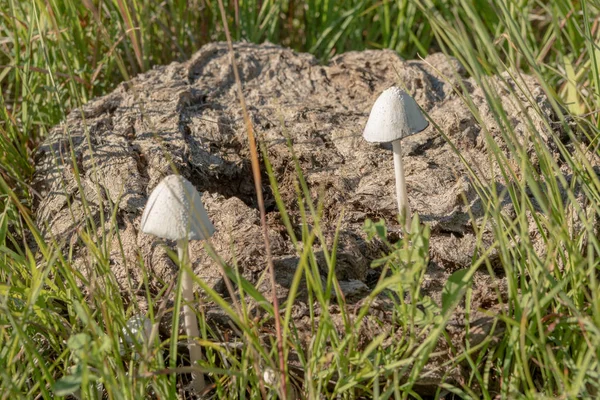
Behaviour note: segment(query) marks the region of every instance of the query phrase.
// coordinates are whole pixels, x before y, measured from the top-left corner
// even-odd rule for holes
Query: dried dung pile
[[[72,112],[63,124],[54,129],[38,153],[35,188],[43,195],[35,214],[45,233],[73,248],[75,264],[84,274],[90,274],[89,254],[79,238],[87,208],[97,223],[116,208],[119,235],[111,244],[111,267],[124,292],[144,294],[138,256],[150,270],[150,289],[156,293],[178,275],[159,240],[140,232],[140,219],[150,191],[175,167],[203,193],[203,202],[217,230],[211,242],[226,262],[236,263],[245,277],[269,297],[270,286],[267,279],[260,279],[267,266],[251,172],[247,140],[226,44],[216,43],[205,46],[186,62],[161,66],[120,85],[115,91]],[[455,60],[433,53],[423,61],[404,61],[392,51],[351,52],[334,57],[327,65],[319,65],[314,57],[269,44],[258,45],[241,43],[234,46],[249,110],[259,140],[266,145],[282,196],[296,228],[301,231],[295,184],[297,176],[286,138],[290,139],[313,197],[323,202],[322,224],[328,242],[332,243],[336,224],[341,224],[336,275],[348,292],[348,303],[360,301],[377,279],[369,264],[383,253],[381,244],[367,241],[363,228],[365,218],[386,220],[392,241],[399,236],[391,147],[366,143],[361,137],[371,106],[381,91],[393,85],[403,86],[456,146],[481,178],[502,187],[507,183],[490,162],[481,128],[453,87],[463,82],[487,126],[496,126],[482,91]],[[441,290],[451,272],[470,266],[476,243],[469,211],[480,224],[485,211],[463,164],[450,145],[430,123],[429,129],[402,142],[404,164],[411,207],[431,229],[430,261],[423,292],[439,302]],[[285,298],[299,258],[281,221],[267,179],[262,180],[266,201],[270,236],[280,299]],[[522,109],[517,99],[504,89],[502,101],[509,119],[525,137],[526,113],[554,151],[542,119],[531,109]],[[476,274],[472,309],[488,309],[496,304],[496,290],[505,291],[502,279],[493,281],[484,270]],[[195,274],[222,291],[221,273],[198,241],[190,244]],[[522,76],[519,85],[526,85],[549,120],[554,117],[546,98],[532,77]],[[301,332],[308,320],[303,296],[299,296],[295,321]],[[74,175],[71,150],[81,177],[81,191]],[[515,211],[507,198],[503,211],[508,217]],[[491,229],[485,226],[484,244],[492,241]],[[365,343],[375,333],[365,327]],[[459,344],[461,329],[456,328],[456,339]]]

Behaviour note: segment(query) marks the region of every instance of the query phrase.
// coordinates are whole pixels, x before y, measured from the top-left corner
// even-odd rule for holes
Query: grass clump
[[[598,156],[599,121],[597,115],[600,87],[598,6],[590,2],[431,1],[263,1],[225,2],[226,20],[234,40],[271,41],[315,54],[323,62],[341,51],[388,47],[409,58],[439,50],[456,57],[483,92],[495,118],[493,126],[482,120],[467,91],[456,87],[485,134],[490,162],[509,185],[502,190],[476,173],[476,166],[467,165],[493,231],[493,246],[477,249],[470,268],[451,275],[439,305],[420,293],[428,252],[429,231],[415,223],[410,239],[387,244],[389,252],[375,263],[387,271],[354,317],[349,313],[335,276],[336,246],[323,249],[329,273],[323,285],[315,256],[306,243],[324,242],[319,199],[313,199],[298,167],[298,204],[304,213],[301,237],[296,238],[271,172],[271,184],[282,220],[298,247],[299,267],[287,302],[282,305],[284,352],[303,368],[288,368],[289,389],[310,398],[420,398],[414,386],[439,341],[445,338],[448,319],[460,300],[469,305],[473,272],[482,267],[495,274],[489,255],[496,251],[509,286],[506,298],[499,297],[500,338],[455,351],[446,369],[467,368],[468,381],[441,383],[433,397],[441,398],[449,393],[461,398],[596,398],[600,387],[600,315],[598,218],[600,209],[600,180],[591,158]],[[186,59],[203,44],[225,38],[217,2],[151,1],[33,1],[0,0],[0,305],[0,394],[4,398],[51,398],[68,394],[82,398],[176,398],[189,372],[176,361],[179,344],[176,331],[162,343],[155,327],[171,312],[177,316],[181,304],[171,305],[172,285],[154,296],[144,287],[154,329],[148,340],[126,347],[127,321],[140,311],[124,305],[110,268],[110,243],[119,233],[114,213],[102,216],[103,235],[97,235],[92,216],[78,234],[91,255],[87,267],[99,281],[86,279],[72,260],[73,247],[43,238],[30,212],[37,193],[28,185],[34,172],[34,150],[50,128],[91,98],[110,92],[118,83],[159,64]],[[241,316],[217,293],[200,281],[209,299],[220,305],[234,320],[247,345],[237,347],[216,339],[222,335],[200,322],[207,359],[200,366],[214,381],[214,397],[253,398],[281,394],[278,383],[265,382],[263,371],[279,368],[275,343],[265,343],[260,330],[269,329],[275,311],[254,287],[240,277],[234,266],[224,266],[242,293]],[[503,81],[524,101],[518,106],[538,113],[558,150],[559,160],[548,149],[548,140],[529,119],[525,136],[534,153],[525,150],[503,109],[495,79]],[[390,335],[380,335],[358,351],[359,331],[370,322],[366,312],[378,294],[394,292],[394,323],[405,335],[389,344]],[[318,318],[310,309],[315,339],[303,349],[290,322],[294,295],[305,280],[310,299],[325,310]],[[533,75],[550,101],[553,117],[538,107],[537,94],[516,83],[523,72]],[[373,238],[388,242],[384,223],[367,221],[366,229]],[[342,309],[342,332],[326,311],[333,301]],[[263,305],[265,317],[253,319],[243,299]],[[505,197],[515,206],[515,218],[507,218],[500,210]],[[530,232],[541,234],[545,251],[534,248]],[[148,274],[142,260],[128,260]],[[474,235],[480,239],[482,234],[474,223]],[[509,158],[500,146],[510,149]],[[403,301],[407,292],[413,301]]]

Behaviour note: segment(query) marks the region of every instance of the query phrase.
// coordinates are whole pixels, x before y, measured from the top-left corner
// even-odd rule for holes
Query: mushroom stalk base
[[[411,218],[411,214],[408,200],[406,184],[401,154],[401,140],[392,141],[394,160],[394,165],[396,185],[396,191],[398,208],[401,222],[404,223],[405,231],[407,234],[410,230]]]
[[[195,338],[200,337],[198,323],[194,309],[190,306],[193,302],[194,298],[193,293],[193,281],[192,277],[185,268],[182,272],[182,295],[184,302],[183,310],[185,331],[188,338],[188,348],[190,355],[190,363],[192,367],[196,366],[197,361],[202,359],[201,347],[195,342]],[[194,392],[199,393],[205,388],[205,384],[204,375],[198,371],[194,371],[192,374],[191,388]],[[189,251],[186,240],[178,240],[177,243],[178,256],[182,265],[188,265],[189,261]]]

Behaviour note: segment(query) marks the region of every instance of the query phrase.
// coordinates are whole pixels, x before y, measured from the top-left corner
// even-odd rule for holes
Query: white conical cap
[[[417,104],[413,98],[405,92],[396,87],[390,87],[381,93],[372,107],[368,121],[363,133],[363,137],[370,142],[386,143],[401,139],[424,130],[428,126],[428,122],[422,114]]]
[[[215,229],[209,218],[201,201],[201,196],[193,185],[186,179],[178,175],[170,175],[162,180],[151,193],[142,216],[141,228],[144,233],[151,234],[164,239],[179,240],[186,238],[190,240],[199,240],[211,237]]]

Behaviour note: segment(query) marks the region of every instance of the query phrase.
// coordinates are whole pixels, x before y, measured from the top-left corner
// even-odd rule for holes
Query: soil
[[[393,85],[404,87],[434,121],[424,132],[402,140],[402,152],[411,208],[431,228],[430,257],[422,292],[440,304],[441,291],[450,273],[470,266],[477,244],[474,226],[483,232],[481,249],[493,243],[492,221],[485,221],[483,204],[456,149],[481,180],[501,191],[509,184],[489,156],[482,126],[487,126],[502,152],[510,153],[481,89],[456,60],[437,53],[420,60],[406,61],[390,50],[351,52],[334,57],[327,65],[320,65],[314,57],[270,44],[259,45],[238,43],[235,50],[251,119],[259,141],[264,144],[294,228],[299,235],[302,230],[297,191],[297,175],[287,139],[291,142],[314,201],[322,201],[322,227],[327,245],[332,245],[335,229],[339,226],[336,274],[350,304],[359,304],[376,282],[378,272],[369,265],[386,250],[380,242],[367,240],[363,227],[366,218],[386,220],[390,242],[402,236],[397,214],[391,146],[366,143],[361,136],[372,105],[380,92]],[[128,302],[144,305],[145,291],[139,261],[148,268],[150,290],[155,295],[176,278],[177,268],[168,256],[162,240],[140,233],[141,215],[148,196],[161,179],[176,169],[195,185],[217,230],[210,242],[225,261],[236,267],[269,298],[270,286],[264,274],[267,264],[250,165],[247,138],[226,43],[204,45],[189,61],[156,68],[120,85],[115,91],[71,112],[64,122],[53,129],[37,156],[36,190],[42,195],[35,214],[44,234],[72,249],[75,265],[88,277],[94,274],[80,233],[92,223],[84,215],[92,215],[96,226],[116,213],[118,233],[109,245],[111,268]],[[489,77],[489,84],[497,85],[508,120],[520,135],[516,140],[528,149],[536,166],[533,148],[526,139],[530,123],[534,125],[557,161],[561,163],[553,138],[565,140],[558,128],[545,126],[544,120],[556,120],[545,94],[532,76]],[[280,300],[285,299],[300,258],[280,218],[266,173],[262,176],[271,245]],[[485,267],[475,274],[472,310],[491,310],[507,288],[498,254],[491,254],[490,259],[497,276],[492,278]],[[220,272],[199,241],[190,243],[194,273],[224,294]],[[311,337],[305,295],[299,294],[294,321],[300,331]],[[448,380],[460,379],[460,370],[433,372],[419,383],[422,393],[430,392],[446,372]],[[459,314],[447,328],[457,347],[464,342],[464,322]],[[522,108],[522,99],[510,93],[508,85],[525,89],[540,108]],[[462,98],[463,91],[468,91],[479,114],[479,123]],[[384,325],[365,324],[365,345]],[[325,280],[326,268],[320,243],[313,245]],[[509,219],[515,212],[507,195],[501,213]],[[215,305],[206,315],[222,318]],[[430,371],[447,359],[432,360]],[[541,240],[537,232],[530,232],[533,243]],[[330,314],[340,315],[333,305]],[[77,169],[81,178],[79,182],[74,177]],[[512,166],[518,175],[519,165]]]

